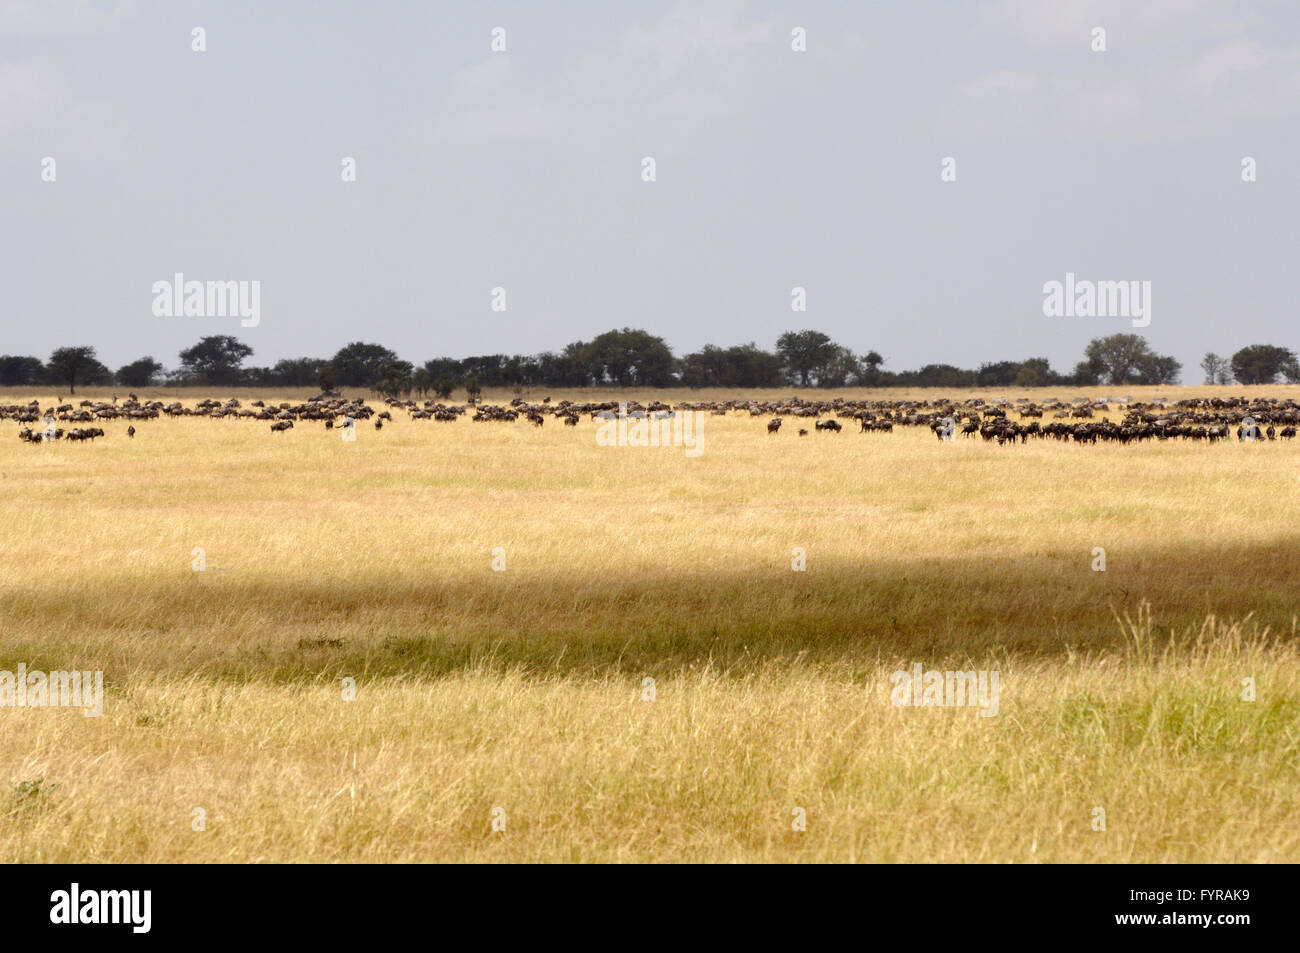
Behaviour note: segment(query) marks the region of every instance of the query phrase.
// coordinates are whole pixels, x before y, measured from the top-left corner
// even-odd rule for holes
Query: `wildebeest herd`
[[[503,406],[471,400],[461,404],[386,398],[378,411],[363,399],[322,394],[300,403],[279,403],[203,400],[188,408],[179,401],[141,400],[133,393],[125,401],[83,400],[77,405],[57,401],[43,409],[37,400],[23,405],[0,405],[0,418],[38,426],[20,428],[19,438],[36,444],[56,440],[91,441],[106,434],[98,425],[65,429],[57,425],[122,420],[132,422],[123,432],[132,438],[137,432],[133,422],[182,417],[267,421],[272,432],[285,432],[304,422],[320,422],[326,430],[372,420],[376,430],[404,414],[411,421],[525,422],[540,428],[548,416],[575,427],[582,418],[607,419],[623,412],[630,418],[667,417],[683,411],[767,418],[767,434],[779,435],[784,418],[813,419],[815,432],[840,434],[843,420],[858,420],[860,433],[892,432],[895,427],[928,427],[941,439],[978,437],[1003,444],[1046,438],[1085,443],[1180,439],[1214,442],[1235,436],[1241,440],[1294,439],[1300,420],[1300,406],[1294,400],[1262,397],[1192,398],[1179,401],[1077,398],[1073,401],[988,398],[915,400],[809,399],[795,396],[772,400],[684,401],[674,405],[659,401],[552,402],[548,396],[536,404],[518,396]],[[807,428],[798,428],[798,436],[808,436]]]

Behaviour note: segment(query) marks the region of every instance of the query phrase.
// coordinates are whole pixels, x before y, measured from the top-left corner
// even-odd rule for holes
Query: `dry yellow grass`
[[[0,537],[0,668],[103,669],[108,694],[101,719],[61,709],[0,709],[0,859],[31,861],[631,860],[1300,861],[1300,674],[1296,651],[1300,445],[1103,445],[940,443],[926,430],[771,436],[749,415],[706,418],[700,458],[677,449],[597,447],[594,426],[412,422],[401,415],[380,433],[363,424],[353,445],[313,423],[273,435],[265,423],[182,419],[145,422],[131,441],[116,422],[92,445],[0,443],[0,475],[11,507]],[[918,662],[931,669],[997,669],[1001,713],[891,706],[890,673]],[[791,572],[792,548],[807,551],[807,572]],[[1093,547],[1106,548],[1107,572],[1091,571]],[[673,400],[723,396],[685,392],[637,396]],[[193,547],[204,547],[208,572],[191,571]],[[806,810],[807,831],[791,830],[793,808]],[[1256,679],[1257,701],[1240,699],[1245,677]],[[490,830],[494,807],[505,809],[506,831]],[[193,809],[207,811],[207,830],[191,830]],[[506,571],[492,571],[493,548],[505,549]],[[356,701],[343,700],[342,679],[356,679]],[[643,678],[655,678],[655,701],[642,701]],[[1092,830],[1095,807],[1106,809],[1106,831]]]

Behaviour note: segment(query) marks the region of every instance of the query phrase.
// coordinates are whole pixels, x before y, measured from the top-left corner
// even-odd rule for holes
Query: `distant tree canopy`
[[[814,330],[787,331],[777,338],[777,355],[782,359],[789,382],[805,387],[817,384],[822,377],[834,375],[840,368],[834,366],[841,357],[841,349],[824,333]]]
[[[396,397],[405,394],[409,394],[412,389],[414,369],[411,363],[399,360],[393,360],[384,365],[379,378],[375,383],[374,389],[383,395]]]
[[[208,336],[179,353],[181,368],[168,372],[150,355],[110,371],[99,362],[92,347],[60,347],[46,361],[23,355],[0,355],[0,386],[115,384],[138,389],[163,384],[288,386],[326,389],[362,388],[388,396],[433,395],[445,400],[459,390],[473,395],[488,389],[627,387],[653,388],[679,386],[694,388],[865,387],[1019,388],[1023,387],[1176,384],[1182,367],[1175,358],[1155,353],[1141,335],[1120,333],[1091,339],[1071,373],[1057,373],[1045,357],[984,362],[975,370],[944,363],[928,363],[915,370],[887,371],[885,358],[876,350],[857,353],[815,329],[782,332],[771,352],[752,342],[724,347],[709,344],[678,358],[662,337],[628,326],[564,345],[563,349],[528,355],[498,353],[457,358],[436,356],[416,365],[380,344],[353,341],[328,358],[306,356],[279,360],[271,367],[244,367],[254,350],[231,335]],[[1199,364],[1207,383],[1270,383],[1281,377],[1300,384],[1300,360],[1291,350],[1271,345],[1250,345],[1226,359],[1209,352]]]
[[[710,387],[779,387],[785,380],[783,364],[779,356],[762,350],[752,343],[725,348],[707,344],[699,351],[682,357],[680,371],[681,383],[691,388]]]
[[[52,354],[47,365],[49,379],[59,384],[68,384],[70,394],[75,394],[76,384],[93,384],[106,383],[112,380],[112,372],[97,359],[94,347],[82,346],[57,348]]]
[[[358,342],[352,342],[340,349],[329,361],[334,370],[340,386],[371,387],[379,381],[385,366],[398,359],[396,353],[381,345]]]
[[[327,362],[323,359],[302,357],[303,358],[282,359],[275,364],[270,375],[273,381],[281,386],[313,386],[319,383],[321,373]]]
[[[151,357],[147,356],[119,368],[116,374],[116,381],[119,385],[136,388],[144,388],[152,386],[158,376],[163,370],[163,365]]]
[[[0,386],[12,386],[37,385],[45,383],[47,375],[45,365],[39,358],[28,356],[2,355],[0,359]]]
[[[1245,385],[1273,383],[1288,364],[1295,361],[1295,356],[1290,350],[1272,345],[1259,344],[1245,347],[1235,353],[1231,359],[1232,372],[1238,382]]]
[[[221,385],[232,384],[239,382],[241,363],[253,353],[253,349],[230,335],[204,336],[196,345],[180,352],[179,356],[183,367],[198,378],[201,383]]]
[[[599,385],[655,387],[671,386],[674,382],[675,358],[664,340],[641,330],[624,328],[606,332],[596,337],[588,344],[579,346],[575,356],[592,383]]]
[[[1178,380],[1182,365],[1173,358],[1155,354],[1142,336],[1134,334],[1114,334],[1106,337],[1093,339],[1085,349],[1087,373],[1110,385],[1139,384],[1172,384]]]
[[[1209,384],[1226,385],[1232,382],[1232,371],[1230,361],[1212,352],[1207,352],[1199,365],[1205,374],[1204,383]]]

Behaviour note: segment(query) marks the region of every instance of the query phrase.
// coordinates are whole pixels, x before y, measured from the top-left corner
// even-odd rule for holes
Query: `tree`
[[[1205,374],[1205,384],[1213,384],[1226,385],[1231,383],[1231,366],[1228,360],[1212,352],[1207,352],[1199,365]]]
[[[1031,387],[1044,386],[1058,382],[1058,376],[1051,370],[1049,361],[1045,358],[1030,358],[1021,363],[1012,382],[1015,386],[1024,387]]]
[[[302,357],[303,358],[282,359],[275,364],[270,373],[271,380],[277,386],[291,386],[295,387],[316,385],[326,362],[322,359]]]
[[[1294,355],[1290,350],[1270,345],[1252,345],[1241,349],[1232,356],[1231,363],[1232,371],[1238,382],[1244,385],[1265,384],[1274,382],[1289,360],[1294,359]]]
[[[922,387],[936,387],[959,388],[975,386],[976,372],[959,368],[949,364],[932,364],[924,366],[912,376],[911,385]]]
[[[753,342],[724,349],[713,345],[706,345],[700,350],[681,359],[681,382],[688,387],[774,387],[782,384],[782,361],[776,354],[762,350]]]
[[[1104,369],[1098,360],[1086,359],[1077,363],[1070,377],[1071,382],[1076,386],[1094,386],[1099,383]]]
[[[121,386],[136,388],[143,388],[152,386],[157,376],[163,369],[162,364],[151,357],[147,356],[120,367],[116,374],[116,383]]]
[[[1084,351],[1089,369],[1110,385],[1172,383],[1177,377],[1182,366],[1172,358],[1156,355],[1142,336],[1134,334],[1114,334],[1106,337],[1093,339]],[[1080,385],[1087,382],[1080,380]]]
[[[97,359],[94,347],[65,347],[54,350],[47,364],[47,370],[51,379],[56,382],[69,384],[69,394],[75,394],[75,386],[78,382],[85,383],[99,383],[111,379],[112,373]]]
[[[725,349],[710,344],[705,346],[699,351],[686,355],[681,361],[681,380],[684,385],[691,388],[728,386],[727,382],[734,372]]]
[[[841,387],[851,383],[857,383],[861,376],[861,368],[855,355],[847,348],[837,346],[834,354],[822,365],[815,370],[818,387]]]
[[[338,374],[332,363],[324,363],[319,370],[316,383],[323,393],[331,393],[335,391],[338,385]]]
[[[1182,364],[1171,356],[1164,356],[1153,354],[1144,355],[1139,361],[1137,379],[1133,382],[1144,385],[1172,385],[1178,383]]]
[[[618,386],[665,387],[674,383],[675,358],[664,340],[643,330],[626,328],[604,332],[582,348],[577,356],[593,383]]]
[[[508,358],[503,354],[478,355],[465,358],[458,362],[458,375],[463,379],[476,378],[482,387],[503,387],[511,383],[506,379],[505,368]]]
[[[982,387],[998,386],[1003,387],[1012,385],[1015,381],[1022,368],[1022,363],[1014,361],[1002,361],[993,363],[985,363],[980,366],[976,376],[976,385]]]
[[[340,349],[330,361],[338,376],[339,383],[345,386],[373,387],[379,380],[386,365],[399,359],[394,352],[380,345],[360,342],[352,342]]]
[[[432,383],[428,371],[423,367],[416,368],[412,376],[412,385],[417,394],[422,398],[426,397]]]
[[[197,344],[181,352],[179,356],[183,367],[197,376],[203,384],[227,385],[238,383],[242,362],[253,353],[253,348],[228,335],[204,336]]]
[[[815,382],[818,371],[824,369],[839,357],[841,349],[824,333],[806,329],[796,332],[786,331],[777,339],[777,353],[782,359],[790,381],[806,388]]]
[[[885,359],[877,352],[872,350],[861,358],[861,370],[859,383],[871,387],[879,386],[881,378],[881,368]]]
[[[46,373],[45,365],[39,358],[31,356],[2,355],[0,359],[0,386],[16,386],[40,384],[45,383]]]
[[[405,361],[396,360],[388,363],[383,369],[379,379],[375,385],[375,389],[382,395],[396,397],[402,394],[409,394],[412,386],[413,365]]]
[[[540,383],[550,386],[567,387],[578,387],[587,386],[590,382],[580,357],[582,349],[587,345],[577,341],[576,344],[570,345],[562,353],[544,352],[536,356],[538,379]]]
[[[1300,362],[1294,355],[1282,364],[1281,372],[1287,383],[1292,384],[1300,383]]]

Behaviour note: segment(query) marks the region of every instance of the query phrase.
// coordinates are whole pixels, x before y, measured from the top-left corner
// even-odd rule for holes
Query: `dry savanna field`
[[[768,433],[747,413],[705,418],[698,458],[678,448],[599,447],[596,425],[413,421],[399,412],[381,432],[362,424],[350,444],[316,422],[273,434],[263,422],[166,418],[140,423],[132,440],[117,420],[95,442],[27,445],[6,420],[0,462],[7,516],[0,531],[0,669],[103,670],[103,716],[65,708],[0,708],[0,858],[8,862],[436,861],[1300,862],[1300,607],[1300,444],[1179,441],[1118,444],[943,442],[921,426],[880,433]],[[999,711],[892,705],[892,672],[923,669],[997,671]],[[1132,388],[1134,397],[1241,394],[1242,388]],[[739,396],[685,391],[632,395],[671,402]],[[140,395],[191,402],[228,393],[165,391]],[[238,397],[304,400],[309,393],[262,390]],[[52,396],[8,391],[5,404]]]

